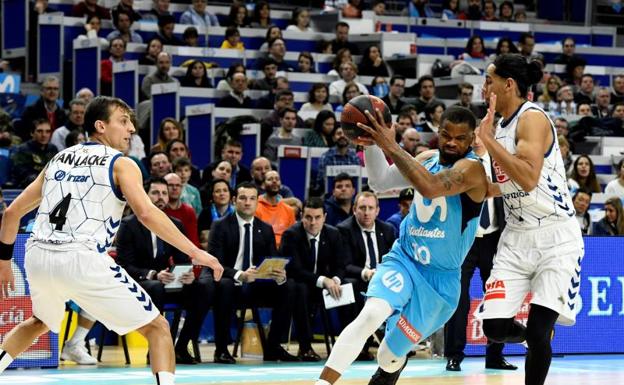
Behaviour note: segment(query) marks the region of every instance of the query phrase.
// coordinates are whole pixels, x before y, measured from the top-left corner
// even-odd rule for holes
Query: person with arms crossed
[[[395,139],[395,127],[385,126],[380,110],[375,117],[367,110],[366,115],[373,123],[374,129],[359,123],[359,127],[370,133],[371,138],[358,138],[358,144],[366,145],[365,155],[370,187],[379,193],[390,189],[415,188],[414,197],[410,211],[402,223],[399,238],[379,265],[369,285],[365,306],[356,319],[344,329],[336,343],[316,385],[333,384],[354,360],[368,337],[387,319],[386,333],[377,353],[379,367],[369,384],[394,385],[407,361],[407,355],[413,346],[442,327],[455,311],[460,295],[460,271],[463,260],[475,238],[483,202],[486,196],[488,186],[483,167],[469,146],[473,142],[476,119],[468,109],[461,107],[450,107],[441,117],[439,150],[426,152],[414,158],[400,148]],[[390,154],[394,164],[390,167],[383,153]]]
[[[484,298],[475,315],[483,320],[483,332],[493,342],[526,342],[528,346],[525,368],[525,385],[544,385],[552,357],[550,341],[555,321],[567,326],[575,323],[578,295],[580,288],[580,265],[584,252],[582,236],[566,181],[566,175],[554,124],[540,107],[526,99],[528,88],[542,78],[541,65],[537,62],[526,63],[525,57],[515,54],[500,55],[487,69],[483,91],[489,99],[488,115],[476,132],[492,158],[495,172],[495,184],[488,188],[492,195],[502,195],[505,209],[506,226],[502,233]],[[514,319],[528,292],[533,293],[526,328]],[[502,117],[495,130],[491,119],[497,111]]]
[[[26,246],[26,270],[31,292],[33,315],[8,333],[0,347],[0,371],[4,371],[19,354],[25,351],[36,338],[50,330],[58,334],[63,317],[66,301],[71,299],[105,326],[121,335],[137,329],[149,342],[150,360],[156,383],[163,385],[174,384],[174,350],[168,323],[145,292],[129,275],[106,254],[107,248],[111,246],[127,202],[141,222],[159,237],[189,256],[194,262],[213,269],[215,280],[219,280],[224,270],[217,259],[197,247],[185,237],[160,209],[153,205],[143,189],[140,170],[133,161],[122,156],[122,151],[129,148],[131,135],[135,132],[131,109],[120,99],[98,96],[88,105],[85,116],[85,128],[93,141],[71,147],[57,154],[35,180],[13,201],[4,214],[0,231],[0,297],[9,297],[9,290],[14,290],[14,280],[10,263],[20,220],[24,215],[39,206],[32,235]]]

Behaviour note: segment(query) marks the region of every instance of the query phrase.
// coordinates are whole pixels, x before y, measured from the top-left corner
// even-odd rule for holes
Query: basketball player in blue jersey
[[[483,92],[489,99],[488,116],[476,132],[492,158],[496,175],[491,190],[502,196],[505,208],[506,226],[500,238],[491,274],[486,284],[485,296],[475,315],[483,320],[483,331],[490,340],[497,342],[520,342],[526,340],[528,347],[525,368],[525,385],[544,385],[551,361],[551,333],[556,322],[565,325],[573,325],[579,308],[580,264],[584,254],[582,235],[575,217],[575,211],[567,185],[564,163],[559,148],[554,124],[540,107],[527,100],[528,88],[542,78],[542,68],[539,62],[527,63],[525,58],[517,54],[499,55],[487,68]],[[514,319],[529,291],[532,295],[526,328]],[[491,118],[497,111],[502,117],[495,130]]]
[[[51,330],[58,334],[63,317],[66,301],[71,299],[110,329],[121,335],[137,329],[149,342],[150,363],[158,385],[174,385],[174,349],[168,323],[144,291],[106,252],[112,243],[127,202],[141,222],[161,239],[187,254],[195,264],[211,267],[216,281],[220,280],[223,270],[217,259],[197,247],[183,235],[162,211],[153,205],[143,189],[141,172],[134,162],[122,156],[122,151],[127,150],[131,136],[135,132],[130,109],[120,98],[96,97],[87,107],[84,126],[92,141],[71,147],[55,155],[38,177],[13,202],[4,213],[0,230],[0,298],[7,297],[14,288],[14,280],[10,265],[17,232],[21,217],[39,206],[32,235],[26,246],[25,266],[31,294],[33,315],[9,332],[0,346],[0,373],[39,336]]]
[[[439,149],[422,154],[414,158],[402,149],[395,140],[395,127],[386,126],[379,110],[375,118],[366,112],[374,127],[359,126],[371,134],[370,138],[358,138],[356,142],[366,146],[365,155],[370,187],[377,192],[414,187],[414,198],[408,214],[401,223],[399,238],[378,267],[369,285],[365,306],[356,319],[343,330],[326,363],[317,385],[333,384],[356,358],[367,338],[387,320],[386,333],[377,353],[379,367],[369,384],[390,385],[395,383],[407,361],[407,354],[413,346],[443,326],[454,312],[459,300],[461,265],[475,238],[478,222],[488,185],[483,167],[471,149],[476,121],[472,112],[462,107],[452,107],[443,112],[439,133]],[[391,167],[386,160],[384,153],[390,156],[394,162]]]

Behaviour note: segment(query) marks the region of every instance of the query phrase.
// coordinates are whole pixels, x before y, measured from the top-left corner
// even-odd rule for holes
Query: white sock
[[[320,379],[315,382],[315,385],[331,385],[328,381]]]
[[[83,344],[86,337],[90,329],[85,328],[81,326],[78,326],[75,331],[71,339],[70,338],[67,342],[68,345]]]
[[[174,385],[174,382],[175,378],[174,373],[162,371],[157,373],[155,376],[157,385]]]
[[[2,373],[13,361],[14,360],[9,353],[1,349],[0,350],[0,373]]]

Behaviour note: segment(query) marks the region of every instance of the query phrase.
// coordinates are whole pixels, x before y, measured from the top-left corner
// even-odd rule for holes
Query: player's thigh
[[[409,301],[412,295],[414,286],[410,276],[409,270],[401,263],[393,259],[386,259],[382,264],[378,265],[376,271],[368,285],[368,289],[366,293],[366,297],[373,297],[382,299],[389,303],[393,310],[400,312]]]

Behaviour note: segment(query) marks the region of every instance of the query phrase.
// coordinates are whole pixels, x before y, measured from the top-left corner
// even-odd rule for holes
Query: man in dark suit
[[[304,361],[319,361],[320,358],[311,347],[312,333],[310,322],[316,308],[323,305],[322,300],[322,289],[327,289],[334,299],[340,298],[341,292],[340,284],[344,278],[344,245],[340,233],[335,227],[325,224],[326,215],[323,202],[320,198],[311,198],[304,203],[302,213],[302,219],[287,230],[282,236],[281,249],[281,255],[291,257],[291,261],[288,266],[288,273],[295,279],[297,294],[294,312],[295,325],[298,332],[299,350],[298,356]]]
[[[161,240],[152,233],[132,214],[123,219],[117,234],[116,243],[118,256],[117,261],[148,293],[158,308],[162,311],[165,303],[178,302],[182,303],[186,313],[185,322],[175,347],[176,357],[176,364],[195,364],[196,360],[190,355],[187,348],[189,341],[197,339],[205,317],[211,304],[215,291],[213,278],[208,269],[202,269],[201,274],[196,278],[191,267],[191,262],[187,255]],[[145,189],[152,202],[162,211],[167,205],[168,199],[168,189],[167,182],[161,178],[152,178],[146,182]],[[174,281],[175,275],[170,272],[171,261],[175,264],[189,264],[189,271],[181,276],[180,280],[184,287],[178,291],[167,291],[165,285]],[[184,232],[183,224],[176,219],[170,218],[180,231]]]
[[[353,210],[354,215],[337,225],[341,233],[347,249],[346,274],[346,282],[352,282],[355,294],[356,304],[350,313],[342,312],[343,325],[350,323],[364,306],[365,297],[359,293],[367,292],[368,284],[375,273],[376,267],[381,261],[381,257],[389,252],[396,237],[394,229],[391,225],[377,219],[379,212],[379,205],[377,197],[374,193],[367,191],[359,193],[356,197]],[[363,360],[373,360],[372,356],[368,351],[368,342],[358,359]]]
[[[270,280],[256,280],[257,267],[264,257],[277,255],[274,233],[271,226],[254,217],[258,201],[258,189],[252,182],[246,182],[237,186],[234,195],[235,212],[213,223],[210,233],[208,247],[209,252],[219,259],[224,268],[224,274],[217,286],[217,295],[215,313],[215,341],[216,347],[214,359],[215,363],[236,363],[234,359],[227,350],[230,326],[234,306],[242,301],[256,305],[260,304],[273,307],[271,327],[264,353],[264,361],[298,361],[298,358],[285,351],[280,344],[281,337],[289,329],[291,314],[291,307],[294,302],[294,282],[287,280],[285,269],[274,270]]]
[[[504,210],[501,197],[487,199],[484,203],[479,226],[475,240],[462,265],[461,282],[461,292],[458,306],[454,314],[445,326],[445,344],[444,353],[447,359],[446,371],[461,371],[460,365],[464,357],[464,350],[466,343],[466,332],[468,315],[470,308],[470,297],[469,292],[471,280],[478,266],[483,286],[485,285],[493,266],[493,260],[501,233],[505,225]],[[493,343],[488,341],[486,352],[486,368],[493,369],[516,370],[517,367],[507,362],[502,355],[504,344],[500,343]],[[483,163],[487,177],[491,181],[494,174],[490,156],[478,138],[476,138],[472,148]]]

